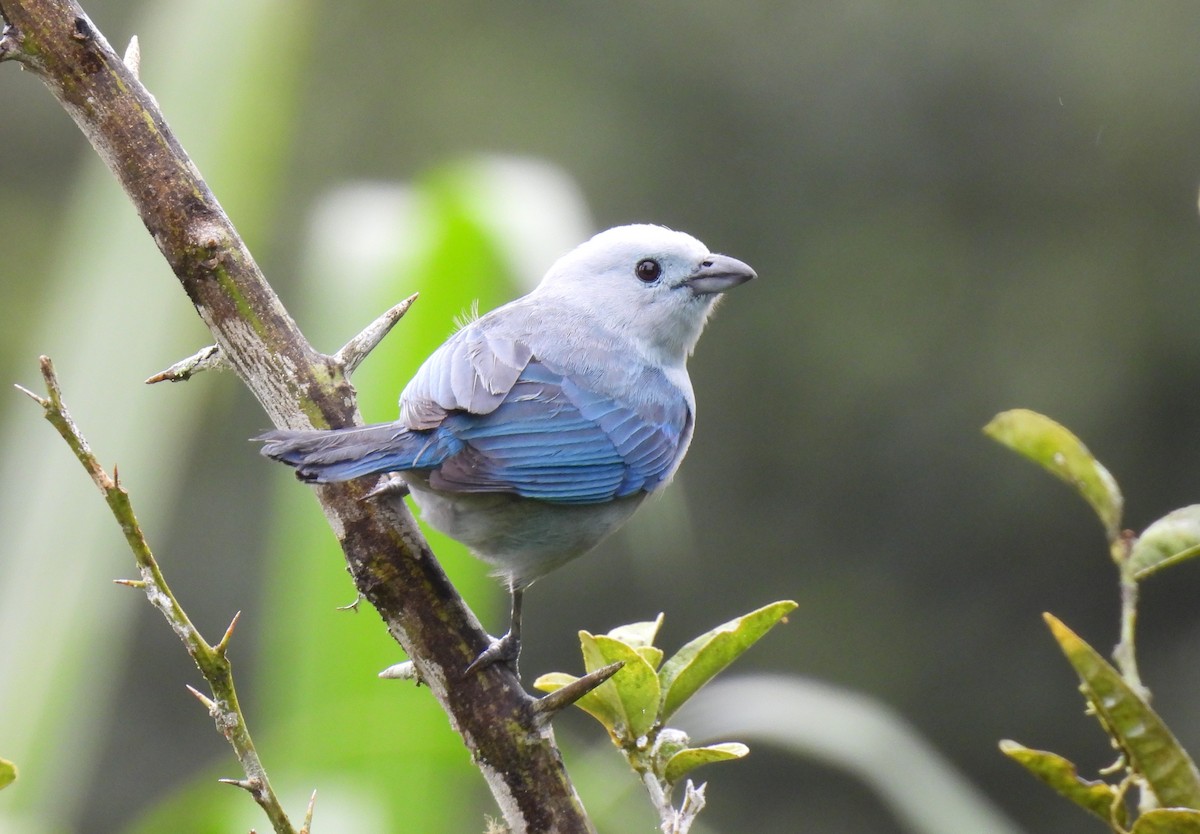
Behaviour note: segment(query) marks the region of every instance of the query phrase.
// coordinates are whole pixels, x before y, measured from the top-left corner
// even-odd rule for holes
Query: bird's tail
[[[265,456],[293,467],[302,481],[321,483],[344,481],[371,474],[406,470],[421,466],[433,466],[440,462],[436,453],[426,432],[412,432],[395,423],[389,423],[332,430],[274,430],[253,439],[265,442],[260,452]]]

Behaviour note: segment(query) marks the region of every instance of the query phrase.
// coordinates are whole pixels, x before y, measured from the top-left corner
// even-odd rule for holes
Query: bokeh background
[[[91,0],[86,9],[114,45],[141,36],[142,76],[293,313],[318,347],[332,350],[391,303],[418,289],[423,299],[355,379],[367,420],[391,420],[403,382],[475,298],[485,309],[519,293],[553,258],[596,229],[631,221],[663,222],[754,265],[761,280],[730,294],[690,365],[701,409],[696,439],[677,484],[600,550],[539,583],[527,599],[524,675],[580,669],[576,634],[667,613],[660,644],[671,650],[706,628],[780,597],[800,607],[737,667],[821,683],[908,726],[999,810],[962,831],[1085,832],[1101,828],[1000,755],[1005,736],[1071,756],[1090,773],[1112,759],[1039,615],[1051,610],[1102,650],[1116,641],[1118,594],[1099,524],[1071,491],[981,436],[979,429],[996,411],[1024,405],[1073,427],[1121,481],[1133,529],[1200,497],[1200,222],[1200,12],[1192,2],[732,2],[646,3]],[[373,677],[400,656],[371,611],[337,612],[354,597],[333,541],[307,491],[245,442],[267,423],[232,374],[207,374],[184,385],[143,386],[141,380],[207,343],[207,335],[110,175],[35,76],[0,66],[0,379],[36,387],[38,353],[55,357],[69,403],[104,463],[117,462],[174,590],[212,640],[242,610],[233,654],[246,708],[267,766],[296,817],[317,788],[316,831],[482,831],[491,798],[427,692]],[[0,794],[0,832],[219,832],[266,827],[250,799],[213,781],[236,773],[236,761],[183,684],[203,684],[170,630],[138,594],[108,583],[134,570],[102,502],[34,406],[14,392],[0,397],[0,753],[22,767],[22,779]],[[917,832],[849,767],[753,739],[750,759],[709,769],[708,832]],[[1200,566],[1182,565],[1145,586],[1139,651],[1158,708],[1190,748],[1200,750]],[[598,729],[580,714],[562,719],[558,734],[588,806],[604,831],[653,831],[645,801]],[[437,538],[450,574],[493,629],[503,624],[505,599],[480,565]],[[834,726],[856,750],[867,723]],[[901,780],[922,763],[902,757],[887,768]]]

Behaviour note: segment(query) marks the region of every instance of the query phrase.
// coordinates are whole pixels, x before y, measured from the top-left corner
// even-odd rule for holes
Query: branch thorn
[[[386,668],[377,674],[380,679],[408,680],[414,681],[419,685],[422,681],[420,675],[412,661],[404,661]]]
[[[137,35],[133,35],[130,40],[123,57],[123,61],[134,77],[139,79],[140,71],[140,62],[141,58],[140,49],[140,44]]]
[[[397,473],[388,473],[381,477],[378,483],[361,499],[367,501],[386,496],[391,496],[402,498],[409,494],[410,490],[406,481]]]
[[[358,334],[347,342],[332,358],[341,368],[348,379],[366,357],[382,340],[419,297],[414,293],[385,312]]]
[[[32,391],[19,384],[14,384],[14,388],[34,401],[44,408],[47,408],[51,405],[49,400],[38,395]]]
[[[210,713],[216,709],[216,704],[213,700],[190,685],[186,685],[187,689],[201,702]]]
[[[112,583],[132,588],[143,590],[146,588],[147,584],[144,580],[118,579],[114,579]]]
[[[317,792],[314,790],[311,795],[306,811],[303,823],[301,828],[299,834],[310,834],[314,809]]]
[[[353,602],[349,604],[335,607],[335,610],[340,611],[351,611],[357,614],[360,604],[364,598],[363,594],[360,591]]]
[[[224,778],[218,779],[218,782],[240,788],[247,791],[253,795],[257,796],[262,789],[262,780],[253,777],[246,779],[238,779]]]
[[[614,676],[624,665],[624,661],[617,661],[594,671],[535,701],[533,705],[535,726],[543,726],[564,708],[572,704]]]
[[[235,628],[239,621],[242,611],[236,612],[218,644],[214,647],[214,651],[221,657],[225,656]]]
[[[206,370],[228,367],[228,362],[218,345],[208,345],[193,355],[175,363],[168,368],[146,379],[145,384],[152,384],[165,381],[174,382],[186,381],[196,374]]]

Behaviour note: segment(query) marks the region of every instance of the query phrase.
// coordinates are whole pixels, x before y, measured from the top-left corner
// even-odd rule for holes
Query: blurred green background
[[[355,379],[367,420],[390,420],[406,378],[475,298],[486,309],[520,292],[554,257],[597,229],[626,222],[663,222],[754,265],[762,279],[730,295],[691,362],[701,417],[678,483],[600,550],[537,584],[527,601],[523,672],[579,671],[576,634],[666,613],[665,648],[768,601],[791,596],[801,607],[738,666],[816,679],[868,696],[901,716],[1025,831],[1095,831],[1098,827],[998,753],[1002,736],[1070,755],[1092,772],[1112,759],[1039,615],[1049,609],[1101,649],[1116,640],[1117,592],[1099,524],[1071,491],[984,439],[978,429],[998,410],[1025,405],[1074,428],[1123,484],[1132,528],[1199,499],[1200,231],[1200,12],[1194,3],[1043,2],[639,3],[92,1],[86,10],[114,45],[141,36],[142,77],[307,335],[331,351],[390,304],[419,289],[423,298]],[[491,800],[428,693],[373,677],[400,656],[371,611],[338,612],[354,593],[315,501],[245,441],[267,422],[232,374],[207,374],[183,386],[140,383],[209,340],[111,176],[35,76],[6,64],[0,70],[0,379],[37,387],[37,354],[54,356],[70,406],[105,464],[118,463],[170,582],[210,639],[242,610],[233,658],[259,751],[296,817],[317,788],[316,831],[480,831]],[[21,780],[0,794],[0,832],[240,831],[266,824],[248,798],[214,783],[237,764],[183,684],[202,683],[176,639],[142,598],[107,581],[134,571],[102,502],[34,407],[13,392],[0,399],[0,754],[22,766]],[[711,831],[911,832],[864,785],[838,768],[754,742],[748,760],[708,770]],[[1140,658],[1157,707],[1191,750],[1200,750],[1200,566],[1185,565],[1144,588]],[[583,715],[562,719],[558,732],[586,802],[605,831],[653,830],[645,800]],[[504,621],[504,597],[475,561],[437,539],[451,575],[494,631]]]

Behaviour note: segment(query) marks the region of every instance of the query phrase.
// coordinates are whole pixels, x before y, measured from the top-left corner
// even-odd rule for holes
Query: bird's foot
[[[518,665],[521,641],[519,635],[510,630],[502,637],[498,639],[493,638],[491,644],[465,669],[464,676],[468,675],[498,663],[506,665],[519,677]]]

